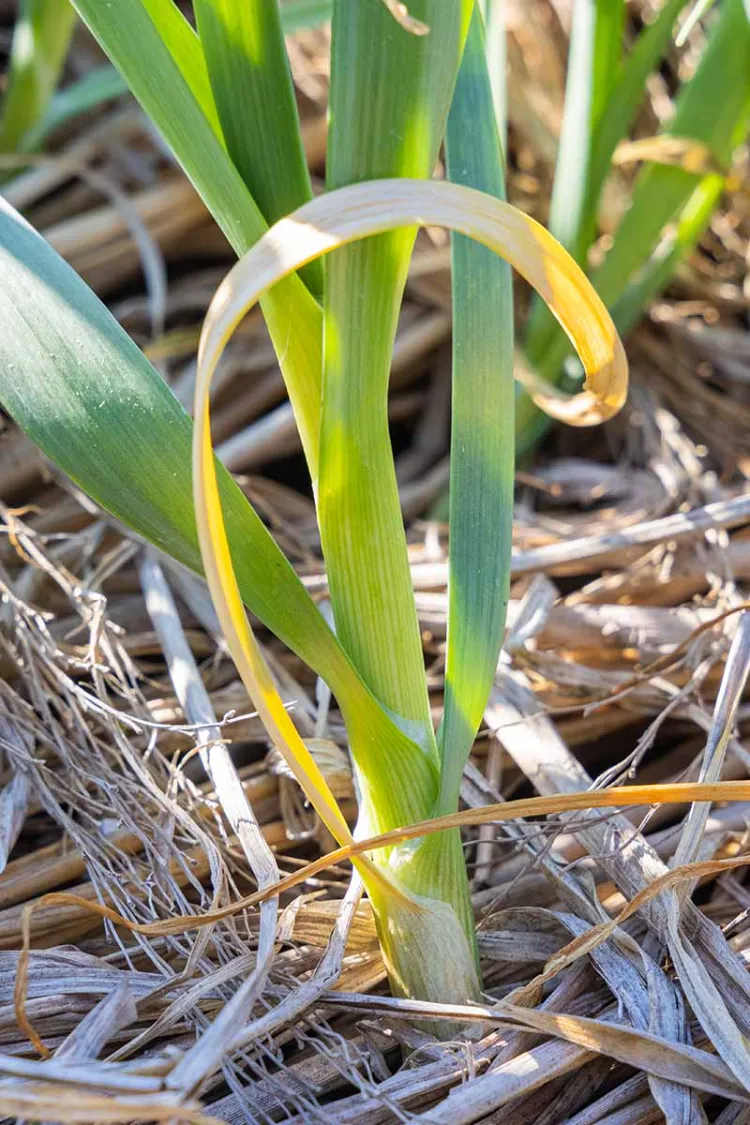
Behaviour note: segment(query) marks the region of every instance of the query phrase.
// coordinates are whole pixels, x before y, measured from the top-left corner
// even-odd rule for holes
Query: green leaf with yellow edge
[[[510,579],[514,480],[514,401],[513,291],[510,267],[488,249],[460,235],[452,235],[453,348],[448,609],[444,717],[437,737],[441,758],[440,813],[457,808],[462,772],[484,712],[495,673],[503,636]],[[505,176],[486,58],[481,14],[474,10],[449,116],[446,137],[447,172],[450,180],[505,198]]]
[[[295,778],[326,828],[341,846],[353,843],[351,832],[338,804],[322,772],[302,739],[282,701],[262,652],[248,621],[234,567],[223,515],[217,468],[211,443],[209,399],[207,392],[202,398],[201,409],[196,413],[193,446],[193,488],[197,526],[206,576],[221,629],[242,679],[273,744],[288,764]],[[361,856],[354,862],[367,882],[380,885],[386,895],[401,893],[366,856]]]

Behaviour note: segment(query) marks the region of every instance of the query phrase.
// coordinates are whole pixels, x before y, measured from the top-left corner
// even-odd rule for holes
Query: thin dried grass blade
[[[708,146],[702,142],[690,138],[663,134],[620,143],[613,155],[613,163],[618,166],[641,162],[646,162],[680,167],[693,174],[707,175],[719,170]]]
[[[721,776],[728,744],[732,735],[737,712],[750,671],[750,614],[746,611],[741,614],[725,666],[715,706],[713,719],[701,766],[700,781],[718,780]],[[708,805],[694,805],[688,814],[673,861],[673,866],[680,866],[694,859],[701,841],[710,809]]]
[[[707,1052],[686,1045],[670,1042],[649,1033],[618,1026],[599,1020],[568,1015],[560,1015],[509,1006],[519,1022],[534,1029],[558,1036],[586,1049],[605,1054],[669,1082],[676,1082],[735,1098],[747,1097],[745,1089],[736,1080],[725,1063]]]
[[[658,1036],[601,1019],[529,1009],[505,1002],[493,1007],[480,1005],[466,1006],[406,1000],[389,997],[362,997],[339,994],[334,999],[341,1004],[361,1002],[359,1006],[410,1019],[450,1019],[467,1022],[510,1023],[539,1032],[555,1036],[593,1053],[606,1055],[670,1082],[677,1082],[733,1099],[748,1101],[750,1097],[744,1084],[740,1083],[721,1059],[706,1051],[687,1045],[666,1041]]]
[[[221,921],[256,905],[269,897],[282,894],[331,867],[365,853],[450,829],[574,811],[691,803],[695,801],[750,801],[750,781],[728,781],[713,783],[682,783],[632,786],[528,798],[474,808],[413,824],[342,846],[309,863],[265,890],[255,892],[215,911],[177,916],[153,923],[135,923],[110,907],[69,892],[50,892],[25,905],[21,920],[24,949],[19,957],[18,972],[25,980],[28,974],[28,956],[31,915],[45,905],[75,905],[134,933],[150,936],[179,934]],[[595,944],[609,936],[611,931],[653,898],[684,880],[714,875],[750,864],[750,854],[723,859],[702,861],[669,871],[641,891],[614,920],[588,933]]]
[[[688,900],[680,911],[679,897],[673,891],[668,872],[658,855],[624,817],[616,815],[611,821],[583,824],[580,830],[583,841],[626,896],[642,910],[642,917],[667,945],[687,1000],[718,1052],[742,1082],[750,1064],[747,1043],[747,975],[741,962],[712,922]],[[527,774],[540,789],[577,788],[589,780],[585,769],[569,752],[519,676],[513,679],[508,675],[488,714],[489,723]],[[679,886],[691,870],[697,878],[701,864],[680,868]],[[503,726],[524,716],[521,739],[516,728]],[[661,886],[664,892],[657,897],[653,891]]]
[[[144,1095],[118,1094],[114,1095],[77,1088],[73,1083],[33,1082],[19,1083],[16,1078],[0,1082],[0,1110],[7,1120],[42,1120],[49,1118],[72,1125],[99,1125],[145,1121],[172,1123],[189,1122],[193,1125],[220,1125],[217,1119],[201,1112],[199,1105],[194,1100],[184,1101],[178,1095],[157,1093]]]
[[[10,855],[27,817],[31,792],[29,775],[19,769],[0,794],[0,874],[4,871]]]

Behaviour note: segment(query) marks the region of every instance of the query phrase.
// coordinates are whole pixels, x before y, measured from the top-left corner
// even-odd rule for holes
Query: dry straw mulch
[[[470,828],[466,835],[486,993],[484,1007],[460,1011],[468,1036],[443,1044],[429,1033],[434,1010],[390,998],[370,913],[345,865],[321,871],[268,908],[242,910],[200,929],[187,922],[300,869],[330,845],[272,753],[221,643],[203,583],[149,550],[81,496],[7,423],[0,437],[0,1107],[6,1120],[387,1123],[401,1121],[571,1124],[750,1121],[750,900],[745,873],[749,804],[594,811]],[[628,342],[634,382],[628,409],[601,432],[555,433],[518,475],[514,578],[506,644],[493,694],[463,782],[467,808],[534,793],[552,795],[621,782],[746,779],[750,760],[748,705],[742,701],[750,654],[750,504],[749,196],[740,185],[715,218],[702,246]],[[5,191],[95,288],[188,405],[201,317],[231,257],[208,216],[131,102],[100,109],[57,140],[56,154],[17,174]],[[420,236],[394,358],[391,416],[435,718],[441,713],[446,616],[446,528],[434,518],[447,481],[450,316],[447,243],[439,231]],[[218,448],[326,611],[326,580],[283,385],[260,320],[253,316],[232,343],[214,394]],[[566,4],[537,0],[511,9],[511,196],[540,218],[545,217],[564,79]],[[269,659],[299,725],[348,811],[355,809],[343,726],[328,690],[270,636],[262,634]],[[315,31],[291,44],[311,166],[319,174],[325,153],[326,35]],[[689,67],[701,31],[651,84],[635,135],[649,136],[670,106],[670,75]],[[676,865],[708,860],[700,879],[666,885],[595,945],[589,934]],[[623,207],[633,169],[623,164],[608,192],[605,229]],[[31,935],[23,1025],[15,992],[24,917]],[[79,35],[69,67],[78,75],[99,61],[91,41]],[[31,1046],[29,1031],[40,1037],[48,1059]]]

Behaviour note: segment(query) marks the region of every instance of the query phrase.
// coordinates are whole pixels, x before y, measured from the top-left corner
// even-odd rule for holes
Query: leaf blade
[[[202,101],[212,97],[200,41],[171,0],[119,0],[116,6],[93,0],[75,0],[78,12],[126,80],[133,93],[159,129],[238,255],[256,243],[268,226],[230,158]],[[262,307],[285,378],[313,481],[317,476],[319,453],[319,423],[322,357],[322,310],[299,278],[291,277],[265,299]],[[290,320],[294,320],[295,332],[290,332]]]
[[[415,231],[399,230],[366,244],[349,247],[327,262],[319,520],[337,630],[345,647],[376,696],[414,731],[437,762],[423,667],[422,647],[413,596],[387,419],[387,393],[392,347]],[[446,6],[437,0],[419,0],[409,5],[409,14],[430,27],[429,35],[414,36],[398,24],[381,0],[335,0],[333,15],[329,146],[326,178],[329,188],[385,176],[431,176],[439,149],[471,6],[466,0]]]
[[[44,115],[33,128],[28,131],[24,139],[23,149],[27,151],[33,151],[42,146],[47,138],[59,128],[75,118],[127,93],[129,89],[119,74],[112,66],[105,64],[89,71],[79,80],[66,86],[53,97]]]
[[[595,158],[594,135],[618,74],[622,48],[622,36],[625,8],[623,0],[598,0],[592,5],[590,0],[576,0],[565,96],[565,110],[551,203],[549,229],[580,264],[593,234],[587,187],[592,163]]]
[[[570,43],[563,118],[550,207],[549,229],[573,255],[579,264],[583,264],[594,235],[599,192],[593,192],[592,175],[594,166],[601,163],[594,140],[597,127],[608,103],[619,70],[624,12],[623,0],[575,0]],[[526,332],[525,351],[534,365],[539,364],[555,331],[554,322],[543,302],[535,300]]]
[[[741,0],[728,0],[723,5],[695,74],[678,97],[675,115],[664,131],[667,136],[686,137],[706,145],[721,170],[728,164],[733,150],[746,131],[750,100],[750,33]],[[609,305],[619,298],[640,266],[648,259],[665,224],[686,204],[701,177],[680,167],[653,165],[642,170],[634,189],[631,206],[616,233],[614,243],[603,264],[593,275],[594,283]]]
[[[235,0],[195,0],[194,7],[210,81],[228,151],[269,226],[311,198],[312,191],[277,1],[251,0],[239,5]],[[322,271],[318,262],[307,268],[306,278],[314,293],[322,292]]]
[[[8,330],[0,335],[0,402],[44,452],[100,505],[145,538],[196,572],[202,571],[191,493],[191,422],[165,383],[85,283],[9,205],[0,200],[0,264],[4,283],[0,290],[0,317]],[[434,775],[419,752],[384,714],[359,677],[283,553],[226,470],[219,469],[220,489],[242,595],[251,610],[328,682],[335,693],[363,759],[378,754],[389,771],[399,770],[406,783],[393,797],[393,815],[413,821],[422,807],[411,792],[436,786]]]
[[[453,379],[449,501],[450,513],[448,608],[444,716],[437,736],[441,759],[441,788],[438,810],[447,812],[456,809],[462,772],[484,712],[502,644],[510,579],[514,477],[514,398],[513,294],[510,267],[489,250],[459,235],[452,235]],[[448,120],[446,141],[448,179],[505,198],[505,175],[487,66],[481,16],[476,8],[471,22]]]
[[[66,57],[75,22],[75,12],[67,0],[20,0],[11,47],[7,80],[0,119],[0,152],[11,152],[23,147],[23,142],[28,132],[40,121],[51,99]]]

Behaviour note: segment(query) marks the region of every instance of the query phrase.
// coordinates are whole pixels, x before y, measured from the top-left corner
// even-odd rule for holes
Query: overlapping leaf
[[[225,147],[200,41],[172,0],[119,0],[115,6],[94,0],[75,0],[77,9],[166,140],[238,255],[247,250],[267,230],[267,223]],[[300,279],[292,276],[264,300],[263,311],[282,366],[313,478],[317,472],[321,375],[322,314],[319,306]],[[294,320],[295,332],[289,332],[290,317]]]

